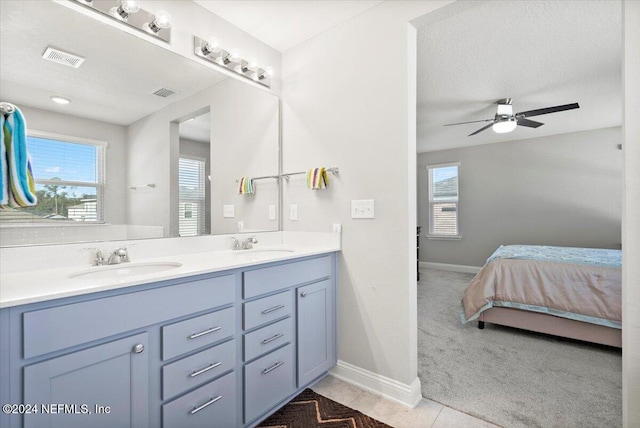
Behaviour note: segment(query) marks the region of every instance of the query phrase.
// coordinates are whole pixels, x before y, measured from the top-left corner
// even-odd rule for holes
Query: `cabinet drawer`
[[[276,295],[267,297],[243,304],[244,309],[243,328],[247,330],[286,316],[291,315],[293,306],[292,293],[290,290]]]
[[[234,368],[236,361],[236,341],[232,340],[167,365],[162,368],[162,396],[164,400],[172,397],[195,386],[212,380],[221,374]]]
[[[294,380],[293,345],[287,345],[245,366],[244,391],[245,395],[244,418],[246,424],[273,407],[294,392],[295,388]]]
[[[243,296],[245,299],[269,293],[281,289],[330,276],[332,272],[332,256],[328,255],[319,258],[297,262],[276,266],[248,271],[243,274]]]
[[[275,323],[259,329],[259,330],[249,333],[244,336],[244,360],[247,361],[266,353],[278,347],[291,342],[293,335],[293,321],[291,317]]]
[[[236,372],[232,372],[188,394],[162,406],[162,419],[164,428],[226,428],[239,426],[236,419],[237,410],[236,393]]]
[[[162,327],[162,359],[166,360],[213,343],[233,335],[235,332],[236,321],[235,308],[231,307],[223,310],[203,315],[166,326]]]
[[[24,333],[24,358],[29,358],[89,342],[182,316],[231,303],[235,300],[235,275],[225,275],[181,284],[136,292],[23,313]]]

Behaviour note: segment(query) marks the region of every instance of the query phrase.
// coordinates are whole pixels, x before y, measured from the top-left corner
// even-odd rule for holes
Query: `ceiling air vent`
[[[42,58],[61,64],[77,68],[84,62],[85,58],[66,52],[51,47],[47,47],[45,51],[42,56]]]
[[[177,91],[167,88],[160,88],[156,90],[151,94],[161,97],[166,98],[177,93]]]

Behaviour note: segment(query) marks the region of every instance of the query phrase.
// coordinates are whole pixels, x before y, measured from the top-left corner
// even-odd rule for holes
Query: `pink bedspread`
[[[494,306],[512,307],[519,309],[530,310],[613,327],[617,327],[621,322],[621,268],[604,267],[519,259],[498,259],[488,264],[475,276],[465,291],[462,302],[464,310],[464,322],[473,321],[482,311]]]

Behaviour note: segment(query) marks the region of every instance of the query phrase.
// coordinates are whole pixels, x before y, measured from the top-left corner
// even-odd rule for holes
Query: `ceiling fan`
[[[543,123],[527,119],[529,117],[552,113],[579,108],[578,103],[568,104],[526,111],[513,114],[512,102],[512,98],[506,98],[497,101],[498,108],[494,118],[490,119],[472,121],[447,124],[443,126],[448,126],[472,123],[485,122],[491,122],[485,126],[468,135],[471,136],[475,135],[491,127],[497,133],[507,133],[513,131],[518,125],[533,128],[537,128],[543,125]]]

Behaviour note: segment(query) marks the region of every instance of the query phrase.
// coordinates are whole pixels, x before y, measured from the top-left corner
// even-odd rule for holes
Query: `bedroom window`
[[[25,224],[53,224],[104,223],[105,154],[106,142],[52,134],[35,131],[30,131],[27,137],[27,145],[31,160],[38,202],[36,206],[16,209],[8,208],[0,210],[0,223]]]
[[[459,163],[447,163],[449,164],[427,165],[428,175],[429,224],[428,238],[460,239],[459,226]]]

